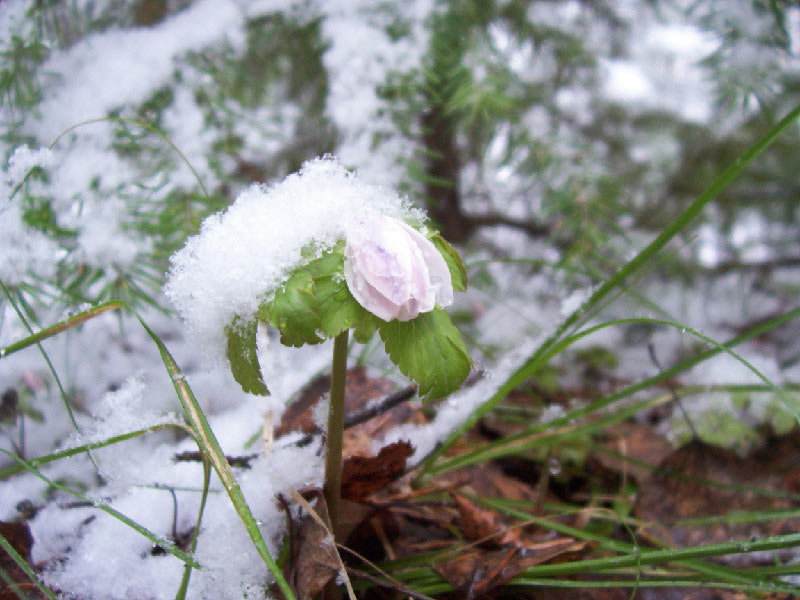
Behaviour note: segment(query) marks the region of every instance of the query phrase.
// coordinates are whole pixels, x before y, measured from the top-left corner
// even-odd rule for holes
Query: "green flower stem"
[[[338,512],[340,500],[342,460],[342,451],[346,371],[347,367],[348,339],[349,330],[345,330],[335,337],[334,344],[331,378],[330,401],[327,434],[327,446],[324,494],[330,518],[332,530],[335,534],[338,523]]]

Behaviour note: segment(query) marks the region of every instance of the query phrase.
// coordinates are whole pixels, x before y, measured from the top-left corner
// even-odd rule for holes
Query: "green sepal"
[[[417,382],[419,395],[432,399],[444,396],[456,390],[469,374],[472,362],[463,340],[444,309],[437,306],[433,311],[422,313],[412,320],[404,322],[396,320],[380,323],[379,332],[391,361],[398,367],[403,374]]]
[[[232,375],[246,393],[261,395],[269,395],[268,389],[263,379],[257,355],[256,337],[257,329],[257,323],[255,319],[247,321],[237,315],[230,325],[226,327],[227,343],[226,355],[230,364]]]
[[[305,344],[317,344],[328,338],[334,337],[360,320],[365,312],[349,291],[343,275],[344,254],[342,243],[321,256],[296,269],[271,300],[262,303],[257,312],[257,317],[279,330],[281,343],[288,346],[301,346]]]
[[[458,253],[439,233],[435,233],[429,239],[434,245],[444,258],[450,272],[453,287],[454,291],[465,291],[468,284],[468,276],[464,265]]]

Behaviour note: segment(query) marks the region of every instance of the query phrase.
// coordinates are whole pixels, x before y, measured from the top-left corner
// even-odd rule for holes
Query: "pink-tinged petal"
[[[401,304],[409,298],[413,271],[412,245],[408,241],[407,235],[398,225],[398,221],[382,216],[378,216],[365,223],[362,229],[356,232],[354,246],[356,263],[366,279],[377,291],[396,304]]]
[[[429,282],[435,293],[435,303],[443,307],[452,304],[454,294],[451,276],[447,263],[431,241],[405,223],[400,222],[401,226],[405,229],[422,253],[427,267]],[[419,312],[426,312],[434,307],[424,310]]]
[[[385,321],[390,321],[396,318],[400,311],[400,307],[383,296],[365,279],[361,271],[357,270],[355,260],[354,262],[349,244],[346,249],[346,258],[344,264],[344,274],[346,283],[351,293],[358,303],[368,311]]]
[[[412,298],[400,307],[396,319],[402,322],[411,320],[418,316],[422,312],[428,312],[420,310],[420,304],[418,300]]]
[[[410,299],[416,300],[415,307],[416,313],[432,310],[435,304],[435,290],[431,284],[427,265],[423,255],[411,236],[406,233],[407,240],[412,256],[412,275],[411,280]]]
[[[396,319],[403,321],[411,320],[421,313],[433,310],[437,303],[443,307],[452,303],[453,293],[451,278],[447,264],[432,242],[403,222],[383,215],[376,215],[364,220],[359,226],[348,233],[345,254],[344,272],[348,287],[356,300],[366,309],[385,321]]]

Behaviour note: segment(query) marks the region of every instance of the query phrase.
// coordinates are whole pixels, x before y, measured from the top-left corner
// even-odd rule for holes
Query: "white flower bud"
[[[413,319],[420,313],[431,311],[436,305],[447,306],[453,302],[453,291],[450,273],[446,262],[432,242],[402,221],[382,215],[376,215],[362,222],[347,234],[344,269],[345,278],[349,289],[356,300],[367,310],[385,321],[397,320],[406,321]]]

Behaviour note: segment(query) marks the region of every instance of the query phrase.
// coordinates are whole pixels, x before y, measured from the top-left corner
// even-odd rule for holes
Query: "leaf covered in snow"
[[[343,277],[343,265],[344,257],[341,243],[335,248],[294,271],[286,282],[272,299],[262,304],[257,313],[258,317],[279,330],[281,334],[281,343],[291,346],[320,343],[326,338],[336,336],[362,318],[364,310],[351,295]]]

